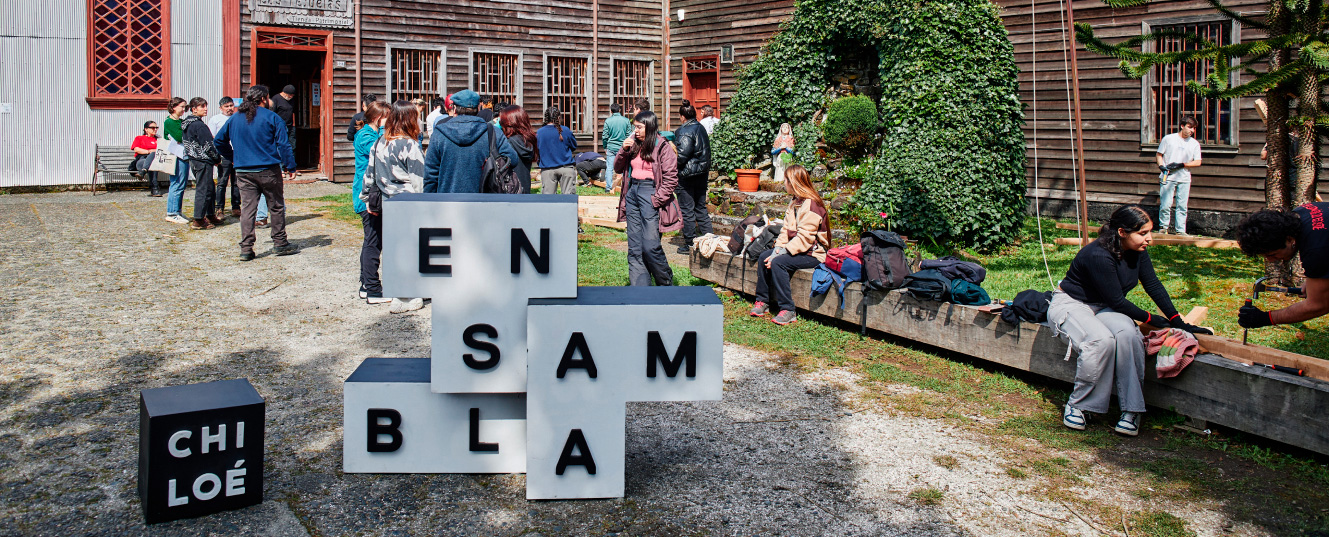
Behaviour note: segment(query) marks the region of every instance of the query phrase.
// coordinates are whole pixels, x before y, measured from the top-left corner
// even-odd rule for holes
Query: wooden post
[[[1080,96],[1076,47],[1073,35],[1075,22],[1073,4],[1073,0],[1067,0],[1068,38],[1068,49],[1073,89],[1073,106],[1074,138],[1078,177],[1079,194],[1080,238],[1089,239],[1087,203],[1087,186],[1085,174]]]
[[[590,71],[591,85],[590,107],[591,125],[591,136],[593,144],[593,151],[599,152],[599,138],[595,136],[596,128],[599,124],[598,117],[598,76],[599,70],[598,47],[598,14],[599,0],[592,0],[592,35],[593,39]],[[608,173],[613,174],[612,169]]]

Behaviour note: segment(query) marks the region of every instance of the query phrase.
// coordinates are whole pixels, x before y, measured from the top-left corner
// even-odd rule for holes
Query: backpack
[[[835,272],[831,270],[823,263],[818,265],[814,270],[810,287],[810,296],[815,297],[828,292],[833,285],[836,289],[840,297],[839,308],[843,309],[844,305],[844,292],[846,281]]]
[[[920,300],[946,302],[951,300],[951,280],[947,278],[939,271],[935,269],[925,269],[908,275],[904,279],[903,285],[911,296]]]
[[[744,255],[750,261],[756,262],[762,253],[773,248],[779,235],[782,231],[782,224],[772,224],[765,227],[761,234],[757,237],[748,245]]]
[[[951,302],[958,304],[979,306],[980,305],[986,305],[991,303],[991,299],[987,292],[979,285],[962,278],[953,278],[950,283],[951,291]]]
[[[847,259],[855,259],[861,267],[863,256],[861,243],[853,244],[834,248],[828,251],[825,263],[831,270],[844,274],[842,268],[843,262]]]
[[[947,256],[936,260],[922,260],[919,266],[920,269],[938,269],[946,276],[953,279],[962,279],[975,284],[980,284],[984,281],[987,270],[978,263],[962,260],[954,256]]]
[[[877,230],[863,233],[860,241],[863,259],[863,279],[869,289],[878,290],[896,289],[905,285],[905,279],[910,273],[905,254],[906,243],[897,233],[881,230]]]
[[[488,128],[486,134],[488,138],[489,151],[482,167],[482,188],[484,193],[513,194],[520,194],[523,189],[522,183],[518,177],[515,165],[505,156],[497,153],[493,132],[493,128]]]
[[[745,232],[749,226],[755,225],[763,219],[764,215],[757,213],[749,216],[738,223],[734,228],[731,234],[731,238],[728,244],[728,251],[736,254],[741,253],[745,244]]]

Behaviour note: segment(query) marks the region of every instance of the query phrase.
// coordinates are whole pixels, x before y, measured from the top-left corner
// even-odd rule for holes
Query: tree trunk
[[[1289,96],[1295,89],[1282,84],[1268,92],[1266,97],[1267,111],[1266,133],[1267,155],[1267,165],[1265,191],[1267,208],[1277,210],[1290,209],[1290,183],[1289,126]],[[1271,1],[1268,19],[1269,31],[1268,38],[1273,39],[1287,34],[1290,26],[1290,15],[1284,1]],[[1267,277],[1280,282],[1289,282],[1293,273],[1290,262],[1266,261],[1265,272]],[[1270,57],[1269,71],[1274,71],[1288,64],[1291,60],[1290,50],[1283,48],[1275,51]]]
[[[1323,72],[1308,61],[1300,78],[1298,109],[1298,117],[1294,127],[1298,135],[1298,148],[1295,158],[1297,173],[1290,190],[1291,205],[1295,206],[1314,201],[1318,174],[1318,150],[1319,142],[1316,130],[1316,121],[1322,113],[1320,76]],[[1301,29],[1306,35],[1317,36],[1321,33],[1322,21],[1318,9],[1323,2],[1311,1],[1311,11],[1301,15]]]

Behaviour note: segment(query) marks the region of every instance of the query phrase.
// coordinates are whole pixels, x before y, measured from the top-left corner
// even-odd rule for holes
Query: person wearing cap
[[[280,93],[271,97],[273,104],[272,111],[276,113],[283,121],[287,127],[287,136],[293,152],[296,147],[296,130],[294,124],[294,108],[290,100],[294,98],[295,87],[289,84],[284,86]]]
[[[478,116],[480,99],[477,93],[468,89],[452,94],[451,99],[456,115],[449,119],[442,119],[434,127],[430,136],[431,142],[425,157],[424,193],[479,193],[483,191],[482,167],[489,154],[489,145],[491,136],[497,153],[507,157],[510,162],[518,162],[519,157],[500,130]]]

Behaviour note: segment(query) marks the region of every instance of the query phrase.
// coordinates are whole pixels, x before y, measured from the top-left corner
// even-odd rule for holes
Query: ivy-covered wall
[[[802,124],[825,106],[826,67],[837,62],[839,47],[852,46],[876,50],[881,77],[880,134],[874,168],[854,199],[854,211],[866,226],[885,225],[912,236],[989,250],[1009,243],[1019,230],[1025,205],[1024,148],[1013,48],[990,0],[899,2],[876,0],[799,0],[790,19],[767,44],[759,58],[742,69],[736,93],[712,143],[715,163],[722,173],[751,165],[752,157],[765,153],[780,123]]]

